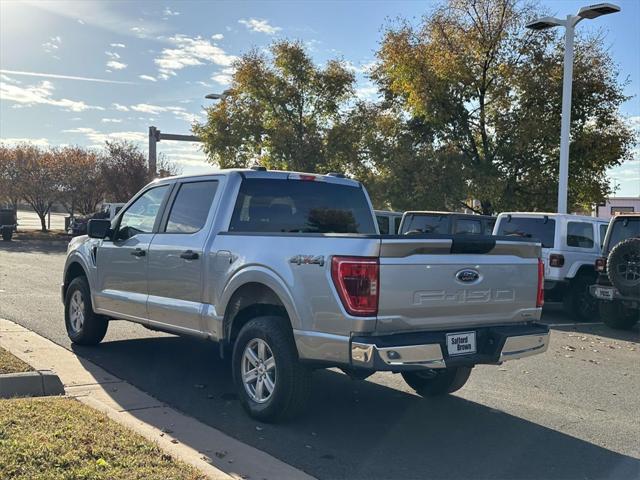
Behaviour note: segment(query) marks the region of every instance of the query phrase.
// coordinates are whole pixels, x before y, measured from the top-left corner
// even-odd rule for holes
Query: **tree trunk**
[[[43,232],[47,232],[46,219],[46,213],[44,213],[36,212],[41,222],[41,231]]]

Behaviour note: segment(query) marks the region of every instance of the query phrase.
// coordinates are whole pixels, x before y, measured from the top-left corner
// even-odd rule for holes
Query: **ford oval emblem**
[[[471,283],[476,281],[480,278],[480,274],[476,270],[470,269],[464,269],[457,272],[456,275],[457,280],[464,283]]]

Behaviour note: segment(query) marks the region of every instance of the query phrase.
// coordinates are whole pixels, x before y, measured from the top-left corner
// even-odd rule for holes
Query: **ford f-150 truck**
[[[250,415],[264,421],[275,421],[299,414],[309,394],[311,371],[317,368],[338,367],[358,379],[379,370],[399,373],[422,396],[450,393],[463,386],[475,364],[493,364],[544,352],[549,342],[549,327],[538,323],[542,307],[543,267],[540,258],[540,244],[527,239],[479,236],[471,238],[446,235],[380,236],[369,198],[361,183],[336,174],[321,175],[268,171],[263,168],[219,171],[208,175],[165,178],[149,183],[111,220],[90,220],[87,236],[74,238],[69,244],[61,292],[65,307],[65,324],[70,339],[77,344],[96,344],[104,338],[110,320],[129,320],[157,330],[216,341],[222,355],[229,355],[240,400]]]

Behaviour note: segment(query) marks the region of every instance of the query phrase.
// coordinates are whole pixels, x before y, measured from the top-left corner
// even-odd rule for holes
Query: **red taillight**
[[[603,257],[601,257],[596,259],[595,264],[595,270],[600,273],[604,273],[606,270],[606,265],[607,259]]]
[[[544,303],[544,263],[539,257],[538,262],[538,279],[537,290],[536,307],[541,308]]]
[[[558,267],[558,268],[563,266],[565,261],[564,256],[560,254],[551,254],[549,257],[549,265],[552,267]]]
[[[332,258],[332,278],[343,305],[349,314],[356,316],[377,316],[379,291],[379,263],[377,258],[365,257],[343,257],[337,256]]]

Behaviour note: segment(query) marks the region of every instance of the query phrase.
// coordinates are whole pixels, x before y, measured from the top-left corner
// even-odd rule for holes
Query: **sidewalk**
[[[200,470],[212,479],[247,478],[273,480],[300,479],[311,480],[311,476],[259,450],[242,443],[215,429],[175,410],[119,378],[112,375],[96,365],[77,356],[72,352],[9,320],[0,319],[0,345],[4,348],[36,369],[50,369],[57,373],[65,386],[66,394],[104,413],[110,418],[156,443],[168,453]]]

